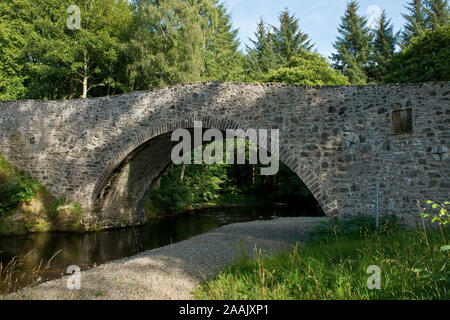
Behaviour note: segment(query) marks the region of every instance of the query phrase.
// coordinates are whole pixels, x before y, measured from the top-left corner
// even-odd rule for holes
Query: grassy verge
[[[385,222],[382,233],[378,234],[367,228],[367,223],[372,224],[368,218],[364,217],[334,224],[325,225],[318,228],[311,242],[303,247],[297,247],[290,252],[267,257],[261,256],[251,260],[242,254],[239,262],[227,268],[208,282],[203,284],[195,293],[198,299],[279,299],[283,300],[338,299],[450,299],[450,267],[449,251],[440,250],[447,242],[449,230],[423,230],[409,231],[400,229],[389,219]],[[367,283],[372,273],[368,273],[369,266],[379,266],[381,273],[381,289],[369,290]],[[358,225],[362,227],[357,230]]]

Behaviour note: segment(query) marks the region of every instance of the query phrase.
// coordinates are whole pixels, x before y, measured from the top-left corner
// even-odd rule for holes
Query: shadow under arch
[[[204,130],[209,129],[217,129],[223,132],[227,130],[248,129],[232,119],[222,119],[209,116],[203,117],[192,117],[182,121],[173,122],[150,128],[143,134],[130,143],[114,156],[96,182],[91,201],[96,219],[107,225],[124,226],[138,224],[145,222],[144,207],[146,197],[150,192],[155,182],[172,162],[171,157],[172,148],[180,142],[171,142],[171,133],[177,129],[185,129],[193,131],[195,121],[200,121]],[[334,209],[327,202],[321,191],[320,182],[314,171],[294,155],[280,144],[279,161],[283,163],[296,174],[310,191],[325,214],[330,215],[335,214]],[[193,142],[193,148],[197,147]]]

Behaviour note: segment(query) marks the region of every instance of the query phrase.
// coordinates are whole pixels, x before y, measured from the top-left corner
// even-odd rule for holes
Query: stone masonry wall
[[[202,120],[204,126],[224,130],[228,128],[280,129],[281,158],[307,185],[328,215],[373,214],[375,205],[375,182],[380,182],[380,213],[416,214],[415,200],[449,200],[450,191],[448,150],[450,139],[450,87],[448,82],[402,85],[312,87],[271,84],[205,83],[182,85],[149,92],[137,92],[124,95],[82,100],[54,101],[22,101],[0,102],[0,153],[9,161],[46,184],[55,195],[65,195],[69,200],[79,202],[85,208],[86,218],[109,219],[112,226],[120,219],[120,212],[110,205],[106,213],[101,207],[106,201],[99,201],[106,187],[114,189],[115,199],[130,199],[124,221],[133,220],[133,212],[138,210],[138,203],[170,159],[169,140],[153,140],[180,127],[191,128],[194,120]],[[413,133],[392,135],[392,109],[413,108]],[[137,187],[137,177],[143,174],[148,176],[148,185]],[[133,174],[133,161],[141,163],[139,174]],[[145,190],[137,199],[130,190]],[[145,158],[153,169],[142,170]]]

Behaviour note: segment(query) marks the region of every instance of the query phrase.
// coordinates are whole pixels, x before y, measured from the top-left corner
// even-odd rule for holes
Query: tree
[[[127,72],[129,79],[129,84],[132,90],[141,90],[175,84],[174,83],[199,81],[204,67],[203,57],[204,37],[201,26],[202,22],[198,17],[200,7],[190,5],[185,1],[170,0],[164,1],[147,0],[137,2],[135,11],[134,24],[135,28],[126,49],[129,55],[129,61],[127,67]]]
[[[24,98],[26,93],[25,81],[28,73],[27,66],[27,54],[26,50],[32,28],[30,11],[31,7],[29,2],[25,0],[0,0],[0,100],[10,100]]]
[[[307,51],[303,51],[297,56],[292,58],[288,65],[277,70],[271,70],[264,80],[267,82],[275,82],[310,85],[344,85],[349,84],[348,78],[330,67],[325,58],[316,53],[312,53]]]
[[[311,42],[308,35],[304,33],[300,30],[298,20],[291,14],[287,8],[279,15],[280,28],[273,27],[274,35],[273,39],[275,52],[285,61],[283,62],[289,62],[292,57],[297,55],[302,50],[311,51],[314,46]]]
[[[425,10],[424,10],[422,0],[411,0],[406,7],[410,14],[402,14],[402,15],[406,21],[406,24],[403,31],[401,35],[402,39],[402,47],[406,47],[410,42],[412,38],[420,36],[425,32],[426,28],[426,19]]]
[[[244,56],[238,51],[239,43],[237,39],[238,30],[233,30],[230,16],[222,4],[218,4],[217,0],[214,0],[212,8],[215,12],[215,23],[211,23],[208,31],[208,26],[206,26],[207,33],[209,36],[206,42],[205,75],[206,79],[211,79],[221,81],[238,81],[241,77],[243,72]]]
[[[333,45],[337,52],[330,57],[334,62],[333,67],[342,72],[347,76],[352,84],[365,84],[367,81],[367,70],[369,65],[369,61],[371,49],[371,34],[367,26],[367,22],[365,18],[356,14],[359,7],[357,1],[351,1],[347,6],[346,10],[341,23],[338,29],[339,35],[337,40]]]
[[[422,36],[412,39],[410,45],[394,56],[388,67],[389,74],[385,77],[384,82],[389,83],[409,83],[436,81],[450,81],[450,67],[448,61],[450,61],[450,28],[448,25],[444,27],[437,26],[435,31],[427,31]]]
[[[271,69],[275,69],[280,66],[280,58],[276,54],[274,50],[273,39],[273,35],[268,29],[262,18],[261,19],[257,26],[257,30],[254,34],[255,36],[255,40],[249,39],[253,45],[252,47],[247,46],[247,61],[249,70],[253,74],[260,74],[267,73]]]
[[[195,1],[181,0],[168,0],[164,1],[148,0],[143,0],[136,3],[135,25],[136,27],[127,49],[129,53],[129,62],[127,68],[130,81],[130,87],[134,90],[140,90],[187,82],[194,82],[206,80],[234,80],[239,77],[242,69],[242,56],[238,51],[237,30],[232,30],[230,18],[224,7],[218,4],[218,0],[201,0]]]
[[[426,0],[425,3],[426,23],[428,28],[435,31],[438,26],[444,26],[448,25],[449,21],[449,9],[448,0]]]
[[[78,96],[85,98],[93,91],[97,91],[92,96],[104,95],[110,92],[111,88],[120,88],[122,84],[118,82],[119,68],[118,62],[121,42],[125,40],[124,30],[126,30],[131,18],[131,12],[127,0],[80,0],[76,1],[62,0],[32,0],[34,4],[33,9],[34,31],[32,35],[29,52],[31,58],[30,65],[32,73],[27,84],[29,88],[29,98],[70,98]],[[77,5],[80,10],[80,28],[69,28],[67,22],[69,15],[66,10],[72,5]]]
[[[383,77],[387,75],[387,66],[391,60],[395,52],[396,38],[393,31],[393,26],[390,19],[388,21],[387,15],[384,10],[378,21],[377,28],[372,32],[374,33],[372,46],[373,50],[372,57],[372,64],[370,74],[370,79],[377,83],[381,82]]]

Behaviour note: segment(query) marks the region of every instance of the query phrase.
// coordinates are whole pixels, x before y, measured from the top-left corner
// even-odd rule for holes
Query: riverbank
[[[450,234],[449,228],[435,229],[437,228],[407,230],[397,225],[394,218],[387,222],[381,221],[379,233],[375,233],[375,227],[368,218],[356,216],[352,219],[341,221],[335,225],[322,226],[313,232],[311,240],[304,246],[287,252],[254,259],[245,258],[221,271],[218,275],[203,284],[195,293],[197,299],[229,300],[239,300],[243,299],[258,300],[409,300],[450,300],[450,270],[447,266],[450,256],[448,241]]]
[[[178,243],[152,250],[127,258],[111,262],[81,272],[81,290],[68,290],[66,284],[68,276],[23,289],[7,297],[9,299],[81,299],[85,300],[96,299],[194,299],[193,292],[205,279],[209,279],[229,264],[237,261],[243,251],[250,257],[260,253],[272,253],[288,250],[294,246],[296,242],[304,242],[308,237],[309,232],[321,221],[327,221],[327,218],[296,217],[298,218],[279,218],[268,221],[258,221],[228,225]]]
[[[215,209],[240,208],[253,207],[251,208],[270,207],[289,207],[289,205],[285,203],[277,203],[266,201],[244,201],[240,202],[235,202],[231,203],[223,202],[215,202],[195,204],[184,208],[182,210],[169,214],[165,214],[161,216],[151,218],[147,221],[157,220],[175,217],[188,213],[193,212],[198,210]]]

